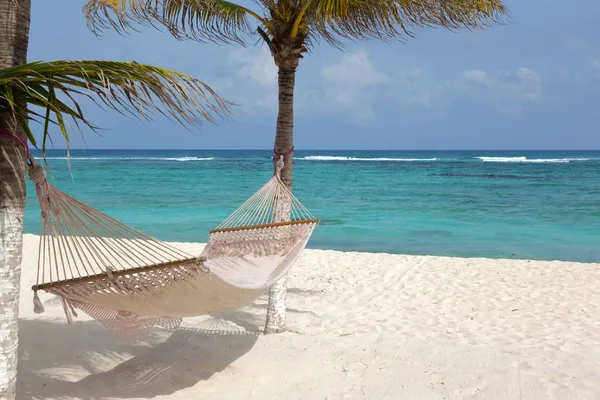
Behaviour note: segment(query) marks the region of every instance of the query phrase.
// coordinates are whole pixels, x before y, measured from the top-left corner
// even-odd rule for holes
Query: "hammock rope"
[[[284,165],[282,154],[277,161],[274,176],[261,188],[211,232],[208,242],[198,257],[141,232],[91,207],[59,190],[48,182],[44,169],[29,155],[29,177],[33,181],[41,211],[41,222],[36,284],[32,288],[34,292],[34,312],[45,312],[37,292],[41,290],[60,297],[69,324],[80,310],[104,325],[112,335],[122,340],[134,342],[143,338],[154,325],[176,330],[184,317],[196,316],[225,311],[248,305],[288,272],[300,255],[319,222],[295,197],[279,177]]]

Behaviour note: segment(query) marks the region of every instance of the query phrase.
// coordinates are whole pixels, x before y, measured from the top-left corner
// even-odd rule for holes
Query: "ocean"
[[[297,150],[295,154],[294,177],[294,194],[321,222],[307,247],[313,248],[426,255],[600,262],[600,151],[343,151]],[[63,191],[116,218],[164,241],[206,242],[210,228],[214,228],[270,178],[272,171],[271,151],[161,150],[71,150],[70,169],[63,149],[47,152],[52,182]],[[40,215],[33,186],[29,181],[25,226],[26,233],[39,233]]]

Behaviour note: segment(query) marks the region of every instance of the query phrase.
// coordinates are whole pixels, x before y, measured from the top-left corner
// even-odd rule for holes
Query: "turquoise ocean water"
[[[294,194],[322,221],[308,247],[328,249],[453,256],[474,256],[549,260],[600,261],[600,152],[472,151],[295,151]],[[64,151],[54,150],[47,154],[54,182],[60,189],[102,211],[163,240],[205,242],[209,232],[271,177],[272,168],[271,151],[191,151],[75,150],[71,152],[71,177]],[[27,233],[39,233],[39,211],[30,182],[25,227]]]

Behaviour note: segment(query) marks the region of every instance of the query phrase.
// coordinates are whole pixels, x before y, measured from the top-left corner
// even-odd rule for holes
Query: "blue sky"
[[[505,4],[510,8],[513,23],[479,32],[452,33],[439,28],[419,31],[417,37],[405,43],[369,41],[350,43],[341,51],[322,44],[302,61],[297,75],[295,144],[297,149],[600,149],[600,50],[595,43],[600,33],[597,18],[600,13],[600,1],[579,0],[576,7],[565,8],[563,2],[538,0],[522,1],[508,0]],[[174,69],[191,74],[213,87],[219,94],[238,104],[232,120],[191,132],[169,121],[138,122],[98,109],[88,102],[83,102],[89,117],[104,129],[100,136],[86,131],[85,142],[75,133],[71,145],[75,148],[212,149],[270,149],[273,144],[276,114],[276,69],[266,49],[260,46],[217,45],[177,41],[166,33],[144,28],[125,37],[107,31],[101,40],[88,31],[78,2],[59,0],[51,1],[33,1],[29,60],[83,59],[132,60]],[[55,131],[55,147],[65,147]]]

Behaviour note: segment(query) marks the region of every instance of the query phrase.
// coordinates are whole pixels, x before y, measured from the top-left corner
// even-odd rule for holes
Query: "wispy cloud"
[[[515,118],[520,117],[525,110],[526,105],[537,102],[543,95],[542,79],[536,71],[526,67],[521,67],[515,70],[495,73],[477,69],[468,70],[459,75],[440,77],[432,72],[419,68],[393,70],[388,72],[379,68],[366,50],[362,49],[352,53],[344,54],[339,61],[322,68],[323,83],[321,96],[314,95],[330,112],[334,110],[346,112],[358,119],[374,118],[378,103],[397,109],[400,113],[410,113],[417,109],[430,111],[443,109],[459,101],[471,101],[480,104],[486,104],[503,114]]]
[[[230,99],[235,102],[241,105],[245,111],[255,114],[260,113],[260,114],[267,113],[272,114],[276,112],[277,100],[277,68],[268,49],[264,48],[242,48],[231,51],[228,58],[228,64],[231,75],[226,84]]]
[[[371,61],[368,52],[362,48],[357,51],[344,54],[338,62],[324,66],[321,71],[322,85],[320,89],[321,95],[316,97],[327,105],[329,111],[340,111],[351,114],[359,118],[371,118],[374,114],[373,106],[376,95],[375,89],[389,82],[390,78],[385,74],[379,71]]]
[[[406,71],[401,70],[396,72],[390,83],[389,90],[389,96],[393,102],[404,108],[417,108],[430,109],[440,106],[444,100],[445,92],[449,83],[442,81],[432,74],[419,68]]]
[[[342,116],[362,124],[368,124],[379,117],[388,116],[391,109],[400,114],[411,115],[419,111],[440,113],[457,103],[470,102],[486,105],[500,113],[513,118],[522,117],[527,105],[541,100],[543,93],[542,78],[532,68],[522,67],[509,71],[486,71],[482,69],[472,69],[453,75],[438,76],[434,71],[419,67],[407,68],[395,68],[386,64],[387,70],[378,65],[366,49],[361,48],[351,52],[340,54],[339,58],[323,65],[318,71],[319,75],[305,75],[297,81],[296,98],[296,108],[299,113],[308,113],[312,115]],[[234,49],[229,56],[229,64],[231,75],[227,84],[229,92],[233,95],[232,100],[241,104],[246,110],[255,114],[275,114],[277,107],[277,69],[267,48]]]
[[[474,101],[480,104],[488,104],[496,109],[501,113],[516,118],[520,117],[523,113],[527,104],[534,103],[538,101],[542,96],[543,92],[542,80],[539,74],[531,69],[526,67],[522,67],[514,71],[506,71],[498,73],[491,73],[478,69],[469,70],[464,72],[462,78],[462,82],[458,81],[459,89],[466,100]]]
[[[233,50],[230,54],[229,58],[230,62],[233,67],[235,75],[243,79],[250,79],[265,87],[274,87],[277,82],[277,68],[268,49],[264,48],[259,49],[255,48],[251,49],[242,48]]]

